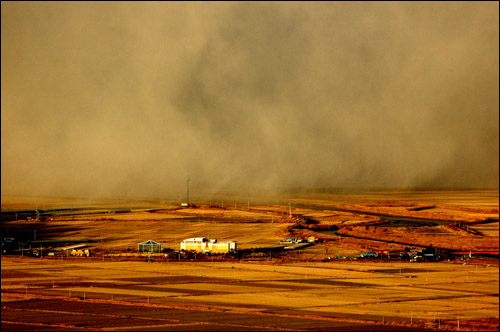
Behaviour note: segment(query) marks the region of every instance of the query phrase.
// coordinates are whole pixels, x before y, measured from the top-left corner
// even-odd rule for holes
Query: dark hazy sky
[[[188,176],[193,190],[212,192],[219,190],[274,191],[295,187],[499,187],[499,2],[219,2],[213,3],[181,2],[1,2],[1,193],[5,194],[161,197],[184,194]]]

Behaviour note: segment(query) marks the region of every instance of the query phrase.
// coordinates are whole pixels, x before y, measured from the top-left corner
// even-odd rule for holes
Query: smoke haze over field
[[[274,191],[295,187],[315,188],[324,187],[499,187],[499,2],[272,2],[206,2],[1,2],[1,194],[161,197],[185,193],[186,179],[190,176],[193,189],[215,192],[219,190]]]

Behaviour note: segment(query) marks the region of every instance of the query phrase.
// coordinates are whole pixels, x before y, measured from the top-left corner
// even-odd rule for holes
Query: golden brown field
[[[2,255],[2,330],[335,330],[498,330],[499,288],[498,257],[445,260],[441,262],[411,262],[396,260],[356,260],[334,259],[338,256],[354,256],[374,250],[402,250],[409,245],[424,246],[428,243],[465,249],[498,250],[498,191],[463,192],[381,193],[342,195],[294,195],[275,203],[268,200],[249,203],[218,204],[199,202],[195,208],[181,209],[171,202],[114,202],[53,200],[49,202],[2,199],[2,209],[77,206],[103,209],[129,208],[130,212],[120,213],[76,214],[55,216],[53,221],[2,221],[2,234],[27,240],[84,239],[96,240],[88,244],[93,254],[89,257],[72,257],[63,252],[54,256],[28,257],[23,255]],[[137,254],[137,243],[150,239],[162,243],[163,248],[179,249],[180,240],[191,237],[216,238],[220,241],[236,240],[244,256],[180,257],[175,253]],[[381,222],[380,214],[440,220],[445,224],[418,227],[412,224],[401,227],[376,226]],[[324,242],[301,249],[286,252],[278,248],[283,237],[301,237],[309,234],[323,238]],[[317,230],[334,226],[338,228],[336,234],[326,234]],[[463,222],[462,228],[454,225],[456,221]]]
[[[345,329],[397,330],[416,329],[455,329],[458,323],[462,330],[498,329],[498,266],[472,262],[468,264],[438,263],[414,263],[344,262],[279,264],[272,261],[257,263],[219,262],[186,262],[154,263],[81,259],[65,260],[3,256],[2,261],[2,330],[52,328],[76,329],[137,330],[149,329],[172,330],[185,329],[249,330],[282,329],[298,330]],[[188,312],[185,317],[179,318],[176,311]],[[218,313],[215,321],[208,313]],[[149,309],[155,309],[160,313],[152,314]],[[103,305],[110,309],[101,311]],[[125,320],[118,323],[114,319]]]

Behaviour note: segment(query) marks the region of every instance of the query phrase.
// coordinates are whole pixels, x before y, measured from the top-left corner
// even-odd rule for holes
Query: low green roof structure
[[[156,242],[152,240],[149,240],[138,244],[138,248],[139,252],[151,252],[149,253],[157,252],[161,252],[161,243]]]

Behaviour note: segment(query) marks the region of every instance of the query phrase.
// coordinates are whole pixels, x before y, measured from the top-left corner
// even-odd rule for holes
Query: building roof
[[[191,242],[208,242],[208,239],[203,237],[198,237],[200,238],[191,238],[185,239],[182,241]]]
[[[138,244],[153,245],[159,245],[161,244],[152,240],[147,240],[149,241],[142,242]]]

